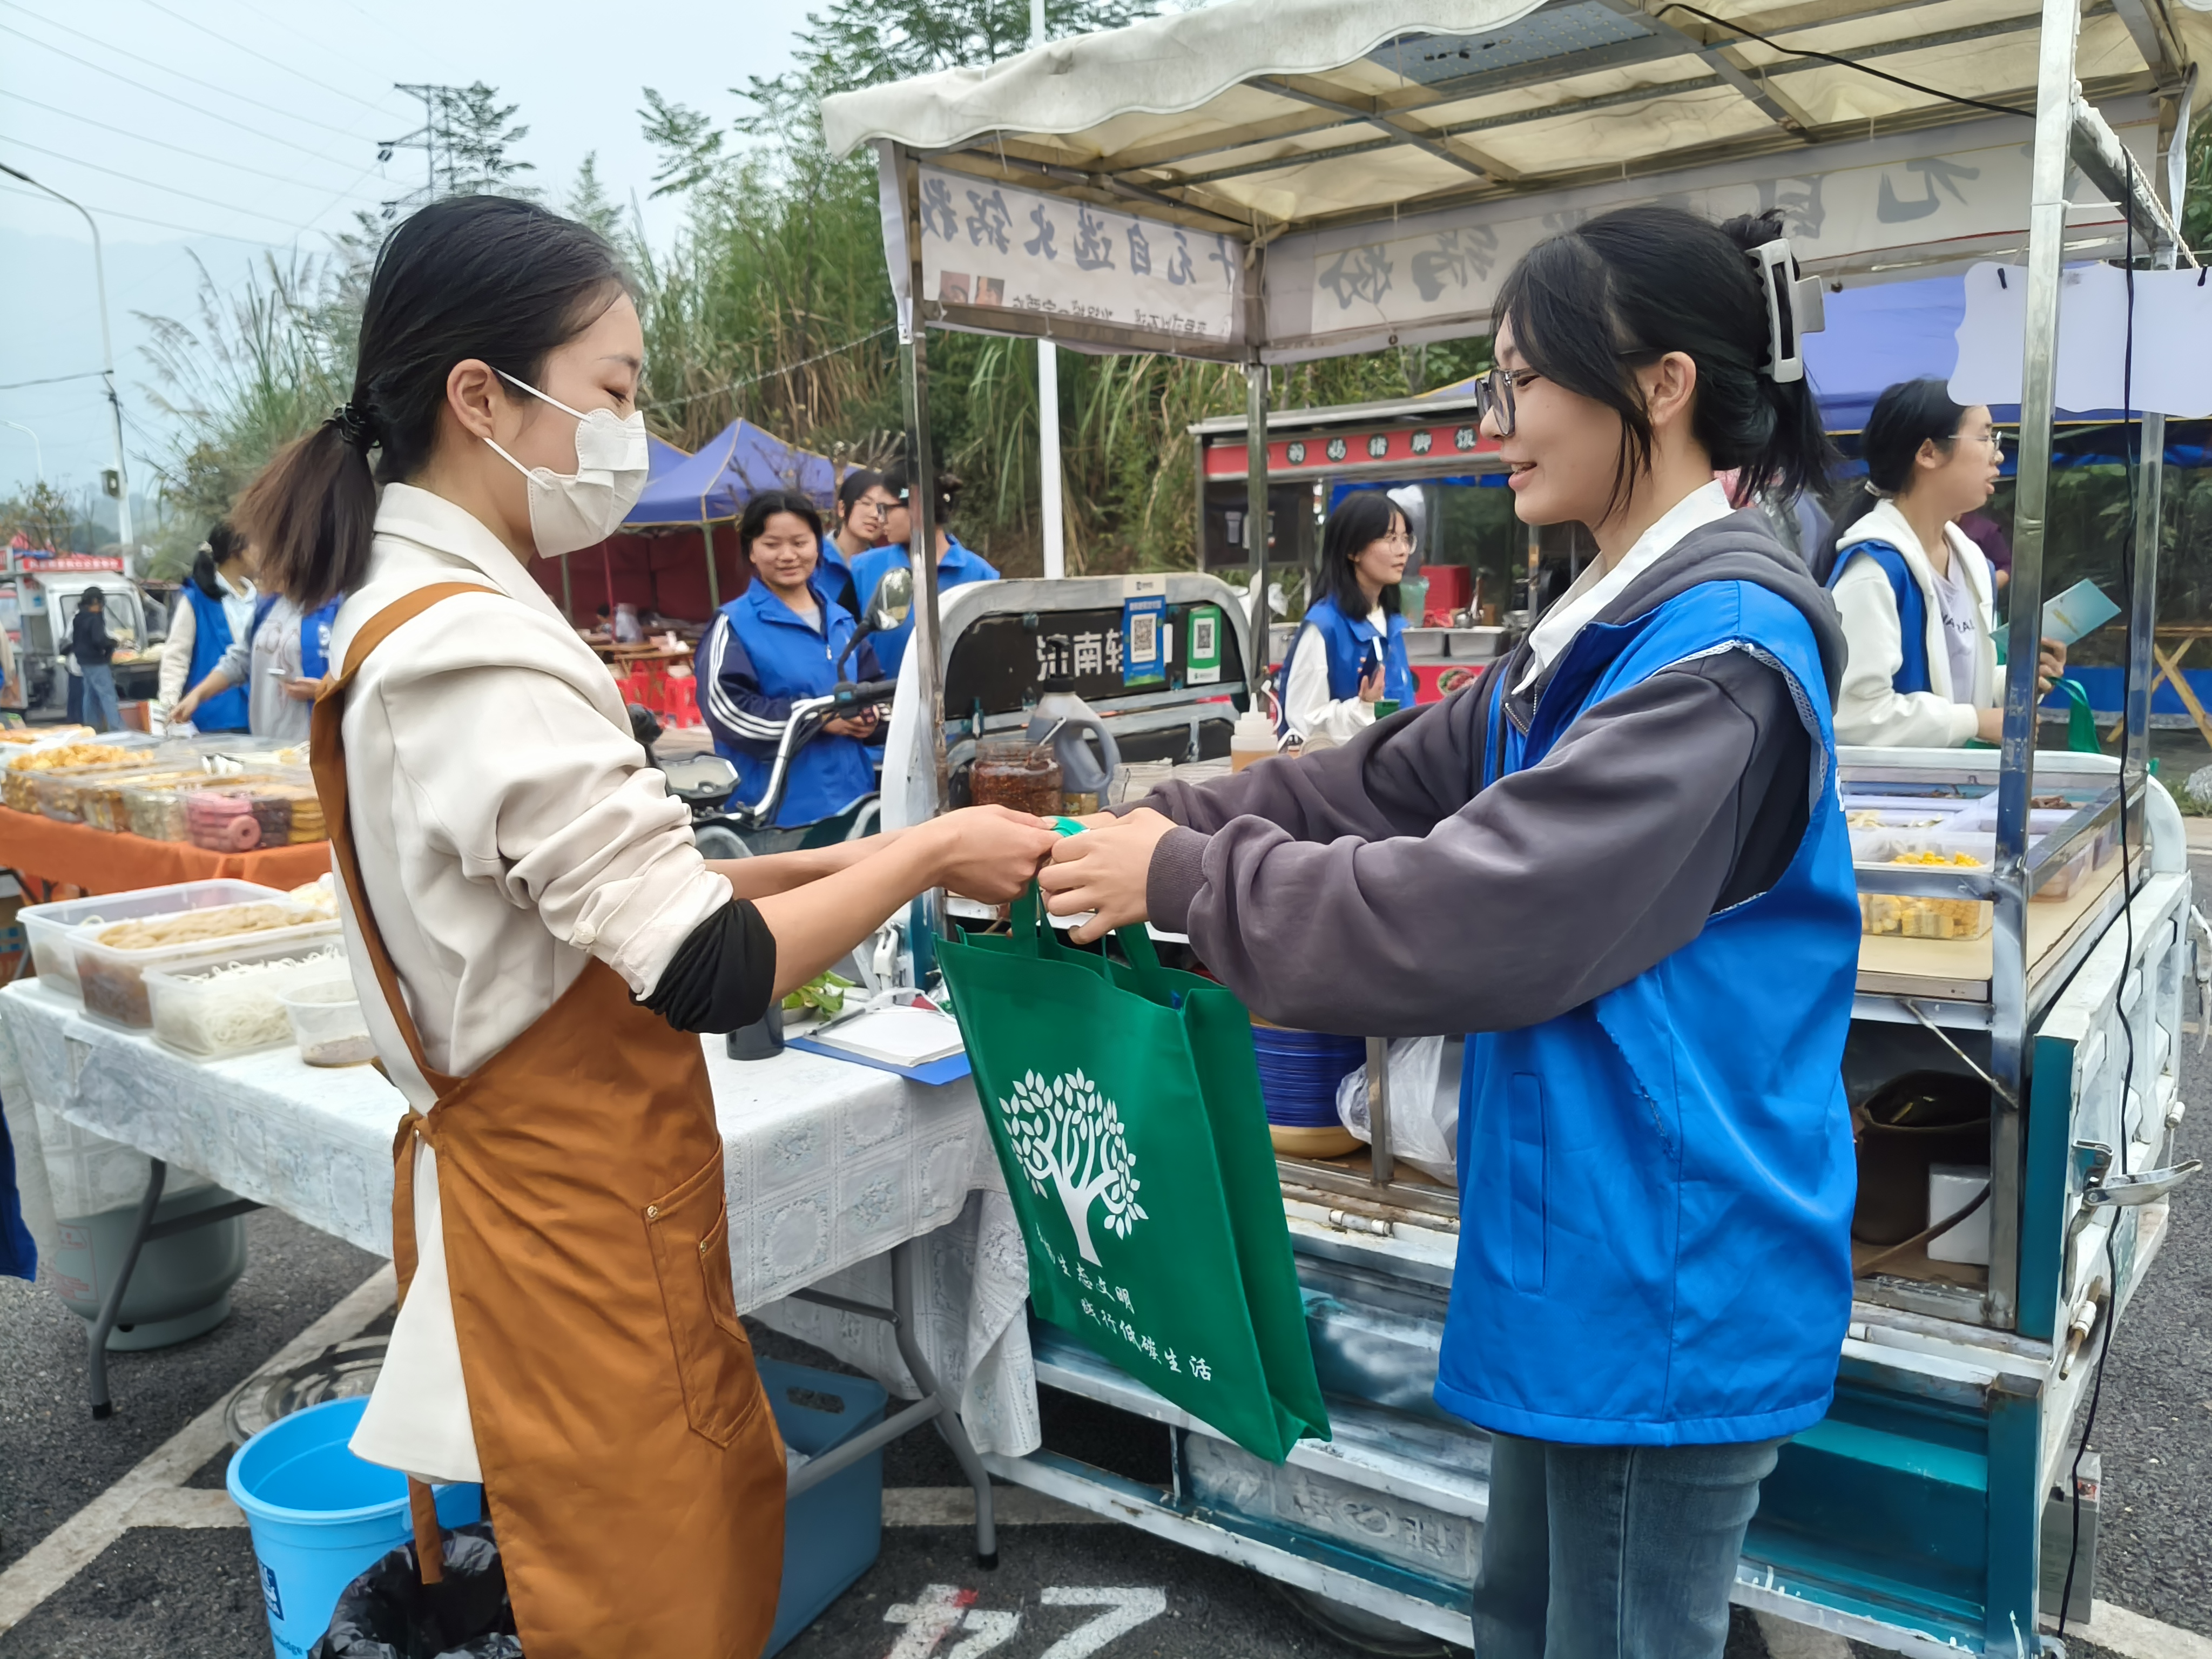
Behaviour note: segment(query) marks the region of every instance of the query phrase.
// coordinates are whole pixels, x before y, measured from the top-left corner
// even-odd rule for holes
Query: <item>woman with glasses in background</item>
[[[1980,548],[1955,522],[1989,501],[2000,475],[2002,447],[1988,407],[1957,405],[1941,379],[1928,378],[1893,385],[1876,401],[1862,440],[1872,507],[1843,532],[1827,577],[1849,643],[1849,659],[1834,716],[1840,743],[1903,747],[1951,748],[1977,738],[1996,744],[2002,733],[2004,669],[1996,662],[1993,574]],[[2039,666],[2039,696],[2063,672],[2065,647],[2045,638]]]
[[[1314,584],[1316,596],[1289,648],[1277,681],[1279,734],[1309,740],[1320,733],[1338,743],[1346,742],[1373,722],[1378,701],[1387,697],[1407,708],[1415,702],[1415,687],[1407,659],[1398,586],[1413,545],[1406,514],[1381,490],[1350,494],[1331,514],[1324,528],[1322,562]]]
[[[823,538],[812,584],[823,597],[858,617],[859,607],[851,573],[854,562],[884,541],[885,515],[896,501],[884,487],[881,472],[856,466],[840,481],[836,504],[836,527],[833,534]]]

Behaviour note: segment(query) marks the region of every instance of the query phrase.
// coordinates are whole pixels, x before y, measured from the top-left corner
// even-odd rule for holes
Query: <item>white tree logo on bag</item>
[[[1065,1209],[1082,1259],[1096,1266],[1100,1261],[1091,1239],[1090,1214],[1093,1203],[1103,1200],[1104,1225],[1123,1239],[1147,1213],[1136,1199],[1140,1186],[1116,1107],[1079,1070],[1048,1080],[1033,1071],[1015,1084],[1013,1100],[997,1103],[1018,1159],[1036,1193],[1044,1194],[1048,1182]]]

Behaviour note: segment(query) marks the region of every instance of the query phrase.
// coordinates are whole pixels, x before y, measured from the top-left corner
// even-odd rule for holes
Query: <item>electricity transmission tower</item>
[[[404,137],[379,142],[377,160],[388,162],[399,148],[422,149],[426,159],[426,182],[421,192],[410,191],[382,202],[382,217],[387,222],[435,199],[441,151],[450,169],[450,130],[443,118],[452,97],[461,89],[436,84],[395,83],[395,88],[422,101],[426,119],[422,126]]]

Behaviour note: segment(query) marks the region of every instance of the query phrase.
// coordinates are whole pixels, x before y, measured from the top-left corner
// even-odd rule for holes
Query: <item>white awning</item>
[[[2028,121],[1954,101],[1966,99],[2033,112],[2041,15],[2034,0],[1697,0],[1696,8],[1655,0],[1224,0],[1212,6],[1046,46],[982,70],[957,70],[824,100],[823,130],[839,154],[872,140],[884,153],[886,235],[904,311],[917,235],[927,319],[942,326],[1049,334],[1078,345],[1237,356],[1298,357],[1437,337],[1482,325],[1496,278],[1536,235],[1655,189],[1714,215],[1781,207],[1802,256],[1834,276],[2007,256],[2026,239]],[[2192,58],[2212,55],[2212,19],[2165,0],[2086,0],[2076,76],[2148,177],[2159,177],[2160,125]],[[2077,189],[2074,256],[2093,257],[2121,216]],[[1188,281],[1170,293],[1151,253],[1170,245],[1221,273],[1217,292]],[[1133,232],[1150,287],[1127,275]],[[1894,84],[1869,70],[1942,90],[1946,99]],[[894,176],[892,150],[920,170]],[[1063,257],[1079,232],[1090,257]]]

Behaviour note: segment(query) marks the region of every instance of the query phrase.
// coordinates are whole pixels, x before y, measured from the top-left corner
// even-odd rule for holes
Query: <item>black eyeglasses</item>
[[[1478,404],[1479,420],[1493,418],[1499,438],[1511,437],[1516,430],[1515,390],[1543,377],[1533,369],[1511,370],[1494,367],[1487,374],[1478,377],[1473,385]]]

